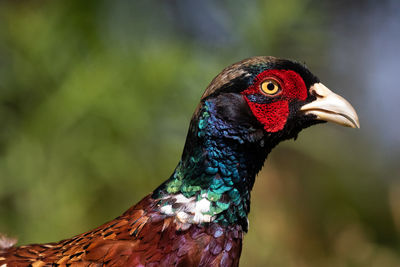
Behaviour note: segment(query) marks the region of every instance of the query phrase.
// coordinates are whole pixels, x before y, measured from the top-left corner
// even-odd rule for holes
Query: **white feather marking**
[[[176,195],[174,196],[176,203],[188,203],[194,200],[194,197],[188,198],[187,198],[183,195],[181,194]]]
[[[185,212],[181,211],[176,214],[176,218],[182,223],[187,223],[190,217],[189,214],[188,214]]]
[[[208,223],[215,219],[216,218],[210,215],[206,214],[207,215],[204,215],[202,219],[204,222],[208,222]]]
[[[160,209],[162,213],[166,215],[171,216],[175,214],[172,208],[172,205],[166,205],[162,207],[160,208],[162,209]]]
[[[187,223],[191,224],[192,223],[196,224],[205,223],[209,223],[215,218],[207,213],[210,211],[211,202],[206,198],[206,194],[202,194],[202,199],[196,202],[196,197],[187,198],[181,194],[176,194],[178,195],[169,196],[163,199],[166,200],[170,200],[176,203],[182,204],[177,208],[173,210],[172,205],[166,205],[161,207],[160,211],[164,214],[170,216],[175,216],[178,221],[183,224]]]
[[[195,214],[199,212],[204,213],[209,211],[210,209],[210,205],[211,205],[210,201],[205,198],[204,198],[199,201],[196,202],[195,207]]]

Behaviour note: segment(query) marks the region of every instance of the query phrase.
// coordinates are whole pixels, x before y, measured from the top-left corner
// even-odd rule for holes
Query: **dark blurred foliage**
[[[362,130],[348,129],[328,124],[307,129],[296,142],[285,142],[272,152],[255,185],[249,231],[245,239],[241,265],[246,266],[399,266],[400,197],[399,166],[398,118],[389,99],[400,99],[392,91],[398,84],[391,83],[399,65],[386,68],[390,62],[399,62],[399,55],[390,54],[390,47],[397,47],[399,34],[389,29],[398,29],[399,5],[394,1],[322,1],[310,0],[264,1],[258,0],[214,1],[208,0],[120,1],[0,1],[0,231],[19,238],[21,243],[56,241],[90,229],[119,215],[169,176],[179,159],[191,114],[208,82],[225,66],[238,60],[255,55],[272,55],[305,61],[313,72],[330,88],[346,97],[359,112]]]

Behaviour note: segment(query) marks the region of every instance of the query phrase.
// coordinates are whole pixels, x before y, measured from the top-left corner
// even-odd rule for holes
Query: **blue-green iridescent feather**
[[[210,210],[206,213],[214,217],[214,221],[224,225],[235,224],[241,224],[247,230],[247,216],[250,206],[250,192],[254,183],[255,176],[265,160],[266,154],[264,150],[260,151],[260,146],[251,139],[255,129],[248,128],[238,125],[229,123],[225,120],[219,118],[213,101],[205,101],[198,113],[198,117],[193,120],[189,130],[188,139],[193,141],[190,145],[185,147],[185,151],[180,162],[172,175],[155,193],[159,197],[175,194],[181,194],[188,198],[195,197],[200,201],[204,196],[211,202]]]

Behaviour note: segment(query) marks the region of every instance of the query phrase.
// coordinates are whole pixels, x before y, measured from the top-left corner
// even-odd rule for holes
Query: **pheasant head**
[[[229,66],[214,78],[202,96],[200,103],[192,118],[182,158],[171,178],[158,188],[152,196],[159,198],[164,198],[176,203],[176,200],[187,203],[192,202],[194,208],[182,213],[182,206],[165,204],[164,213],[180,215],[182,223],[218,222],[226,225],[238,223],[247,230],[247,217],[250,207],[250,194],[256,175],[262,167],[269,151],[281,141],[296,137],[301,130],[312,125],[328,121],[355,128],[359,126],[358,118],[354,109],[347,101],[324,86],[316,76],[309,71],[305,65],[293,61],[271,57],[254,57]]]

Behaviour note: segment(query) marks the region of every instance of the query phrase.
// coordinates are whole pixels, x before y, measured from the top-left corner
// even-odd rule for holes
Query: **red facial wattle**
[[[289,116],[289,104],[293,101],[304,101],[307,97],[307,89],[303,80],[296,72],[289,70],[266,70],[255,77],[253,84],[246,89],[242,94],[247,102],[251,110],[259,122],[264,125],[264,129],[268,132],[276,132],[283,129]],[[273,95],[267,95],[260,90],[261,83],[268,79],[272,79],[278,82],[281,88],[279,92]],[[249,99],[249,95],[261,95],[269,103],[258,103]]]

